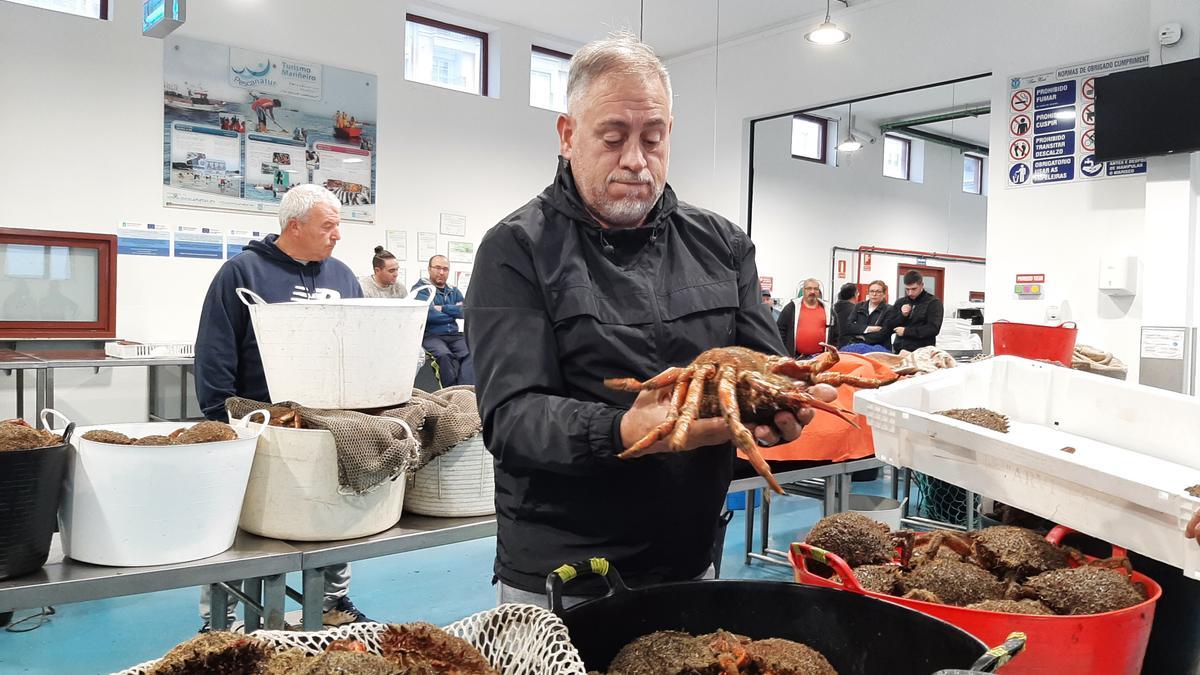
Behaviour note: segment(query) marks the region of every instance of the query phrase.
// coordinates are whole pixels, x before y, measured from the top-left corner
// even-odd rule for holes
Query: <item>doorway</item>
[[[945,268],[906,264],[900,263],[897,267],[897,298],[904,294],[904,284],[903,279],[909,270],[916,271],[922,275],[925,290],[940,300],[944,301],[945,275]]]

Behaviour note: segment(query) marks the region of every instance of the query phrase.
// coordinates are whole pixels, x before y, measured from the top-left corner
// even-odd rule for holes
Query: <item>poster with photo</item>
[[[272,214],[290,187],[311,181],[333,190],[342,203],[342,219],[374,222],[376,196],[377,76],[294,59],[294,58],[171,35],[164,41],[164,143],[163,166],[164,201],[166,205]]]

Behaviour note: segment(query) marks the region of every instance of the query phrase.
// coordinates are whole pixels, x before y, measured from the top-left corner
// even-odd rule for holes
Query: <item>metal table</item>
[[[155,368],[165,366],[177,366],[181,368],[180,387],[180,420],[187,418],[187,369],[194,364],[192,357],[171,358],[116,358],[107,356],[103,350],[34,350],[19,353],[37,359],[39,365],[30,367],[36,368],[36,406],[38,411],[54,405],[54,370],[62,368],[92,368],[97,369],[119,367],[150,367],[150,383],[148,396],[153,400]],[[22,412],[21,386],[24,380],[18,374],[18,415]],[[0,361],[0,370],[7,365]],[[40,418],[37,427],[41,428]]]
[[[301,553],[286,542],[259,537],[239,530],[232,548],[216,556],[177,564],[143,567],[109,567],[78,562],[64,557],[59,536],[54,534],[49,560],[42,569],[18,578],[0,580],[0,612],[12,610],[138,594],[170,589],[220,583],[233,579],[249,579],[247,596],[256,602],[246,605],[247,625],[256,627],[261,621],[267,628],[280,629],[284,628],[285,573],[301,569]],[[226,589],[216,586],[213,607],[224,607]],[[217,610],[212,619],[224,623],[225,613]]]
[[[327,566],[488,537],[496,535],[496,519],[494,515],[464,518],[439,518],[405,514],[396,526],[378,534],[362,538],[335,542],[287,542],[301,553],[303,624],[303,630],[317,630],[322,627],[323,571]]]
[[[823,515],[848,511],[853,472],[887,466],[874,457],[831,463],[774,474],[777,482],[792,494],[810,495],[804,490],[789,490],[789,486],[804,483],[823,483]],[[728,493],[745,491],[746,512],[745,525],[745,563],[749,564],[754,560],[778,564],[787,564],[788,553],[768,548],[769,522],[770,515],[769,498],[764,497],[761,512],[761,549],[755,553],[753,544],[754,540],[755,519],[754,492],[761,489],[765,491],[768,484],[760,475],[731,481]]]

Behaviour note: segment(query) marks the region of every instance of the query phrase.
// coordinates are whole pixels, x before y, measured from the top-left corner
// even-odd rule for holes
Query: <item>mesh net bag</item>
[[[505,675],[586,675],[587,671],[577,651],[571,643],[566,626],[551,611],[533,605],[505,604],[493,609],[482,611],[444,627],[445,631],[468,642],[480,652],[490,665]],[[361,641],[371,653],[379,653],[379,637],[388,625],[377,623],[359,623],[313,632],[289,631],[255,631],[252,635],[267,642],[277,651],[297,648],[311,655],[321,654],[334,640],[353,639]],[[116,675],[148,675],[157,661],[151,661],[120,672]]]
[[[978,513],[981,502],[979,495],[975,495],[972,504],[968,506],[967,499],[968,490],[916,471],[911,474],[921,496],[919,512],[924,517],[941,522],[966,527],[968,508]]]

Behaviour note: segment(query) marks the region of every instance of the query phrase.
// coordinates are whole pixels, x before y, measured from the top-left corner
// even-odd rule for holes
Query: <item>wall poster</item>
[[[1007,169],[1006,188],[1118,177],[1146,173],[1146,163],[1143,158],[1102,162],[1095,159],[1095,120],[1096,116],[1094,79],[1116,72],[1149,66],[1148,51],[1114,58],[1062,67],[1033,74],[1010,78],[1006,110],[1009,128],[1004,165]]]
[[[323,185],[339,196],[344,220],[373,222],[376,200],[377,76],[184,37],[171,36],[164,40],[164,144],[163,167],[164,205],[274,214],[283,195],[294,185],[311,182]]]

